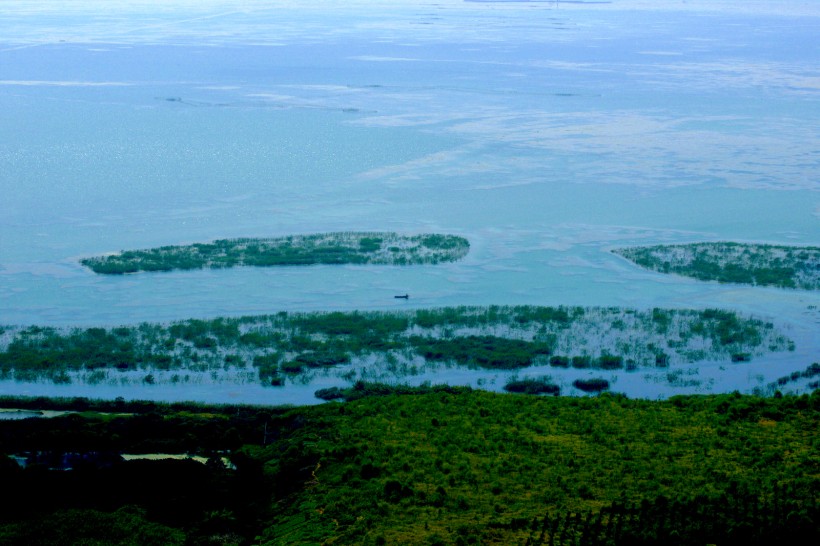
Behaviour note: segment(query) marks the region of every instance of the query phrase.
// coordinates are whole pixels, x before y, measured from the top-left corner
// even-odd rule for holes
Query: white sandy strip
[[[201,464],[207,464],[208,458],[201,456],[185,454],[173,454],[153,453],[151,454],[121,454],[122,458],[126,461],[139,460],[192,460]],[[222,457],[221,460],[226,467],[231,469],[235,468],[227,457]]]

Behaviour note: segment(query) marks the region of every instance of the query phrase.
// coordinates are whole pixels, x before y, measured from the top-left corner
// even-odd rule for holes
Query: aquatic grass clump
[[[578,379],[572,382],[574,387],[585,392],[592,393],[599,393],[609,389],[610,388],[610,384],[608,380],[601,378],[592,378],[588,379]]]
[[[749,244],[730,242],[708,242],[700,243],[633,247],[614,249],[614,253],[622,256],[645,268],[668,274],[672,273],[701,280],[809,290],[820,290],[820,247]]]
[[[797,382],[803,379],[810,380],[817,376],[820,376],[820,363],[815,362],[802,371],[797,370],[788,375],[782,376],[767,385],[767,389],[771,393],[775,392],[778,388],[784,387],[790,383]],[[807,387],[811,390],[820,388],[820,382],[814,381],[808,383]]]
[[[435,234],[402,235],[390,232],[334,232],[321,234],[295,235],[276,238],[254,238],[220,239],[212,242],[124,251],[114,254],[81,259],[80,263],[97,273],[114,275],[128,273],[203,269],[207,268],[216,269],[243,266],[256,266],[261,267],[329,264],[333,265],[350,264],[403,265],[436,264],[456,261],[467,255],[470,244],[465,238],[453,235]]]
[[[547,356],[551,353],[549,347],[544,342],[534,342],[486,335],[482,336],[471,335],[458,337],[453,339],[440,339],[411,336],[409,340],[414,349],[428,361],[455,361],[461,364],[471,364],[481,368],[494,369],[514,369],[530,366],[538,356]]]
[[[504,386],[504,390],[511,393],[517,393],[533,395],[548,395],[559,396],[561,388],[552,382],[552,378],[548,376],[536,378],[514,379],[509,380]]]

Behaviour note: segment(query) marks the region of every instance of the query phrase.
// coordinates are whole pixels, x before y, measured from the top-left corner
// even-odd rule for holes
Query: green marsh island
[[[659,272],[676,274],[701,280],[809,290],[820,290],[820,247],[737,243],[733,242],[707,242],[701,243],[633,247],[616,249],[612,251],[643,267]]]
[[[151,323],[109,328],[0,327],[0,380],[46,380],[62,383],[119,384],[124,378],[152,383],[185,384],[198,374],[233,377],[239,383],[259,382],[275,388],[289,383],[309,383],[317,373],[328,373],[343,381],[391,381],[453,366],[487,370],[514,371],[539,366],[607,371],[670,368],[670,377],[677,381],[674,367],[708,361],[743,363],[765,354],[793,350],[795,345],[770,322],[724,310],[635,309],[612,307],[468,306],[388,312],[315,312],[181,321],[168,324]],[[559,393],[547,383],[524,383],[507,389],[528,392]],[[583,391],[596,385],[575,386]]]
[[[414,265],[452,262],[462,259],[469,251],[469,242],[463,237],[441,234],[403,235],[391,232],[333,232],[317,234],[295,235],[273,238],[248,238],[222,239],[211,242],[122,251],[115,254],[85,258],[79,262],[99,274],[118,274],[212,268],[216,269],[240,266],[257,266],[261,267],[330,264]]]

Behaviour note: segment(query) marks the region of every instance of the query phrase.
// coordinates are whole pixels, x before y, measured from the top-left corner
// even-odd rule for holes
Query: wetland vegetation
[[[618,248],[612,251],[643,267],[663,273],[672,273],[701,280],[812,290],[820,290],[820,247],[736,243],[732,242],[707,242],[699,243]]]
[[[356,367],[370,367],[369,379],[396,380],[430,367],[455,366],[491,370],[520,370],[536,365],[566,368],[632,371],[642,368],[661,368],[705,361],[745,362],[763,354],[794,349],[793,343],[769,322],[719,309],[689,310],[580,307],[490,306],[486,307],[459,307],[389,312],[346,312],[280,313],[273,315],[179,321],[168,324],[149,323],[107,328],[2,327],[0,335],[0,379],[7,380],[102,383],[137,377],[143,382],[185,382],[192,373],[234,376],[276,387],[293,381],[308,381],[318,370],[329,370],[348,380],[356,379]]]
[[[245,238],[216,240],[212,242],[124,251],[114,254],[81,259],[80,263],[99,274],[122,274],[143,271],[164,271],[243,266],[289,266],[327,264],[363,264],[396,265],[434,264],[457,261],[467,255],[470,243],[463,237],[439,234],[402,235],[390,232],[333,232],[320,234],[296,235],[274,238]]]
[[[353,401],[305,407],[281,408],[87,400],[0,399],[0,407],[74,410],[79,414],[0,422],[0,476],[5,492],[0,498],[0,544],[443,544],[596,545],[815,544],[820,538],[820,461],[817,444],[820,390],[810,395],[762,397],[733,394],[676,397],[663,401],[631,400],[611,393],[588,398],[499,394],[454,387],[398,388],[361,384]],[[207,464],[183,460],[123,460],[122,453],[180,453],[203,456]],[[7,455],[27,463],[23,468]]]
[[[811,390],[820,389],[820,380],[814,379],[820,375],[820,363],[815,362],[803,370],[797,370],[788,375],[782,376],[767,386],[770,393],[774,393],[792,383],[800,382],[806,380],[807,388]]]

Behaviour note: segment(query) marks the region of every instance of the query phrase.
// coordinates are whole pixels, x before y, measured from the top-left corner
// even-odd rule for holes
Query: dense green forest
[[[164,271],[243,266],[285,266],[327,264],[374,264],[399,265],[432,264],[456,261],[467,255],[470,243],[462,237],[438,234],[402,235],[389,232],[334,232],[321,234],[297,235],[274,238],[246,238],[217,240],[213,242],[124,251],[115,254],[86,258],[79,262],[99,274],[122,274],[143,271]]]
[[[665,401],[630,400],[610,393],[590,398],[539,397],[489,393],[454,387],[398,388],[359,384],[355,400],[310,407],[278,408],[33,399],[0,399],[0,406],[36,409],[71,409],[79,413],[54,418],[0,421],[0,451],[28,461],[26,468],[0,455],[0,475],[5,493],[0,497],[0,544],[363,544],[720,545],[816,544],[820,537],[820,442],[817,436],[820,395],[757,397],[737,394],[675,397]],[[206,465],[191,461],[123,461],[121,453],[195,453],[207,457]]]
[[[684,310],[571,307],[491,306],[447,308],[392,312],[281,313],[270,315],[103,328],[0,327],[0,379],[33,380],[45,378],[61,384],[77,380],[92,383],[117,382],[129,372],[144,381],[183,383],[194,373],[225,374],[278,387],[290,381],[308,380],[317,369],[332,370],[348,381],[354,365],[371,357],[373,379],[386,380],[412,375],[422,369],[450,365],[511,371],[535,365],[612,370],[666,367],[711,359],[740,363],[769,352],[793,349],[794,345],[769,322],[720,309]]]
[[[702,280],[810,290],[820,290],[820,247],[809,247],[738,243],[730,242],[715,242],[621,248],[615,249],[614,252],[648,269],[665,273],[673,273]]]

